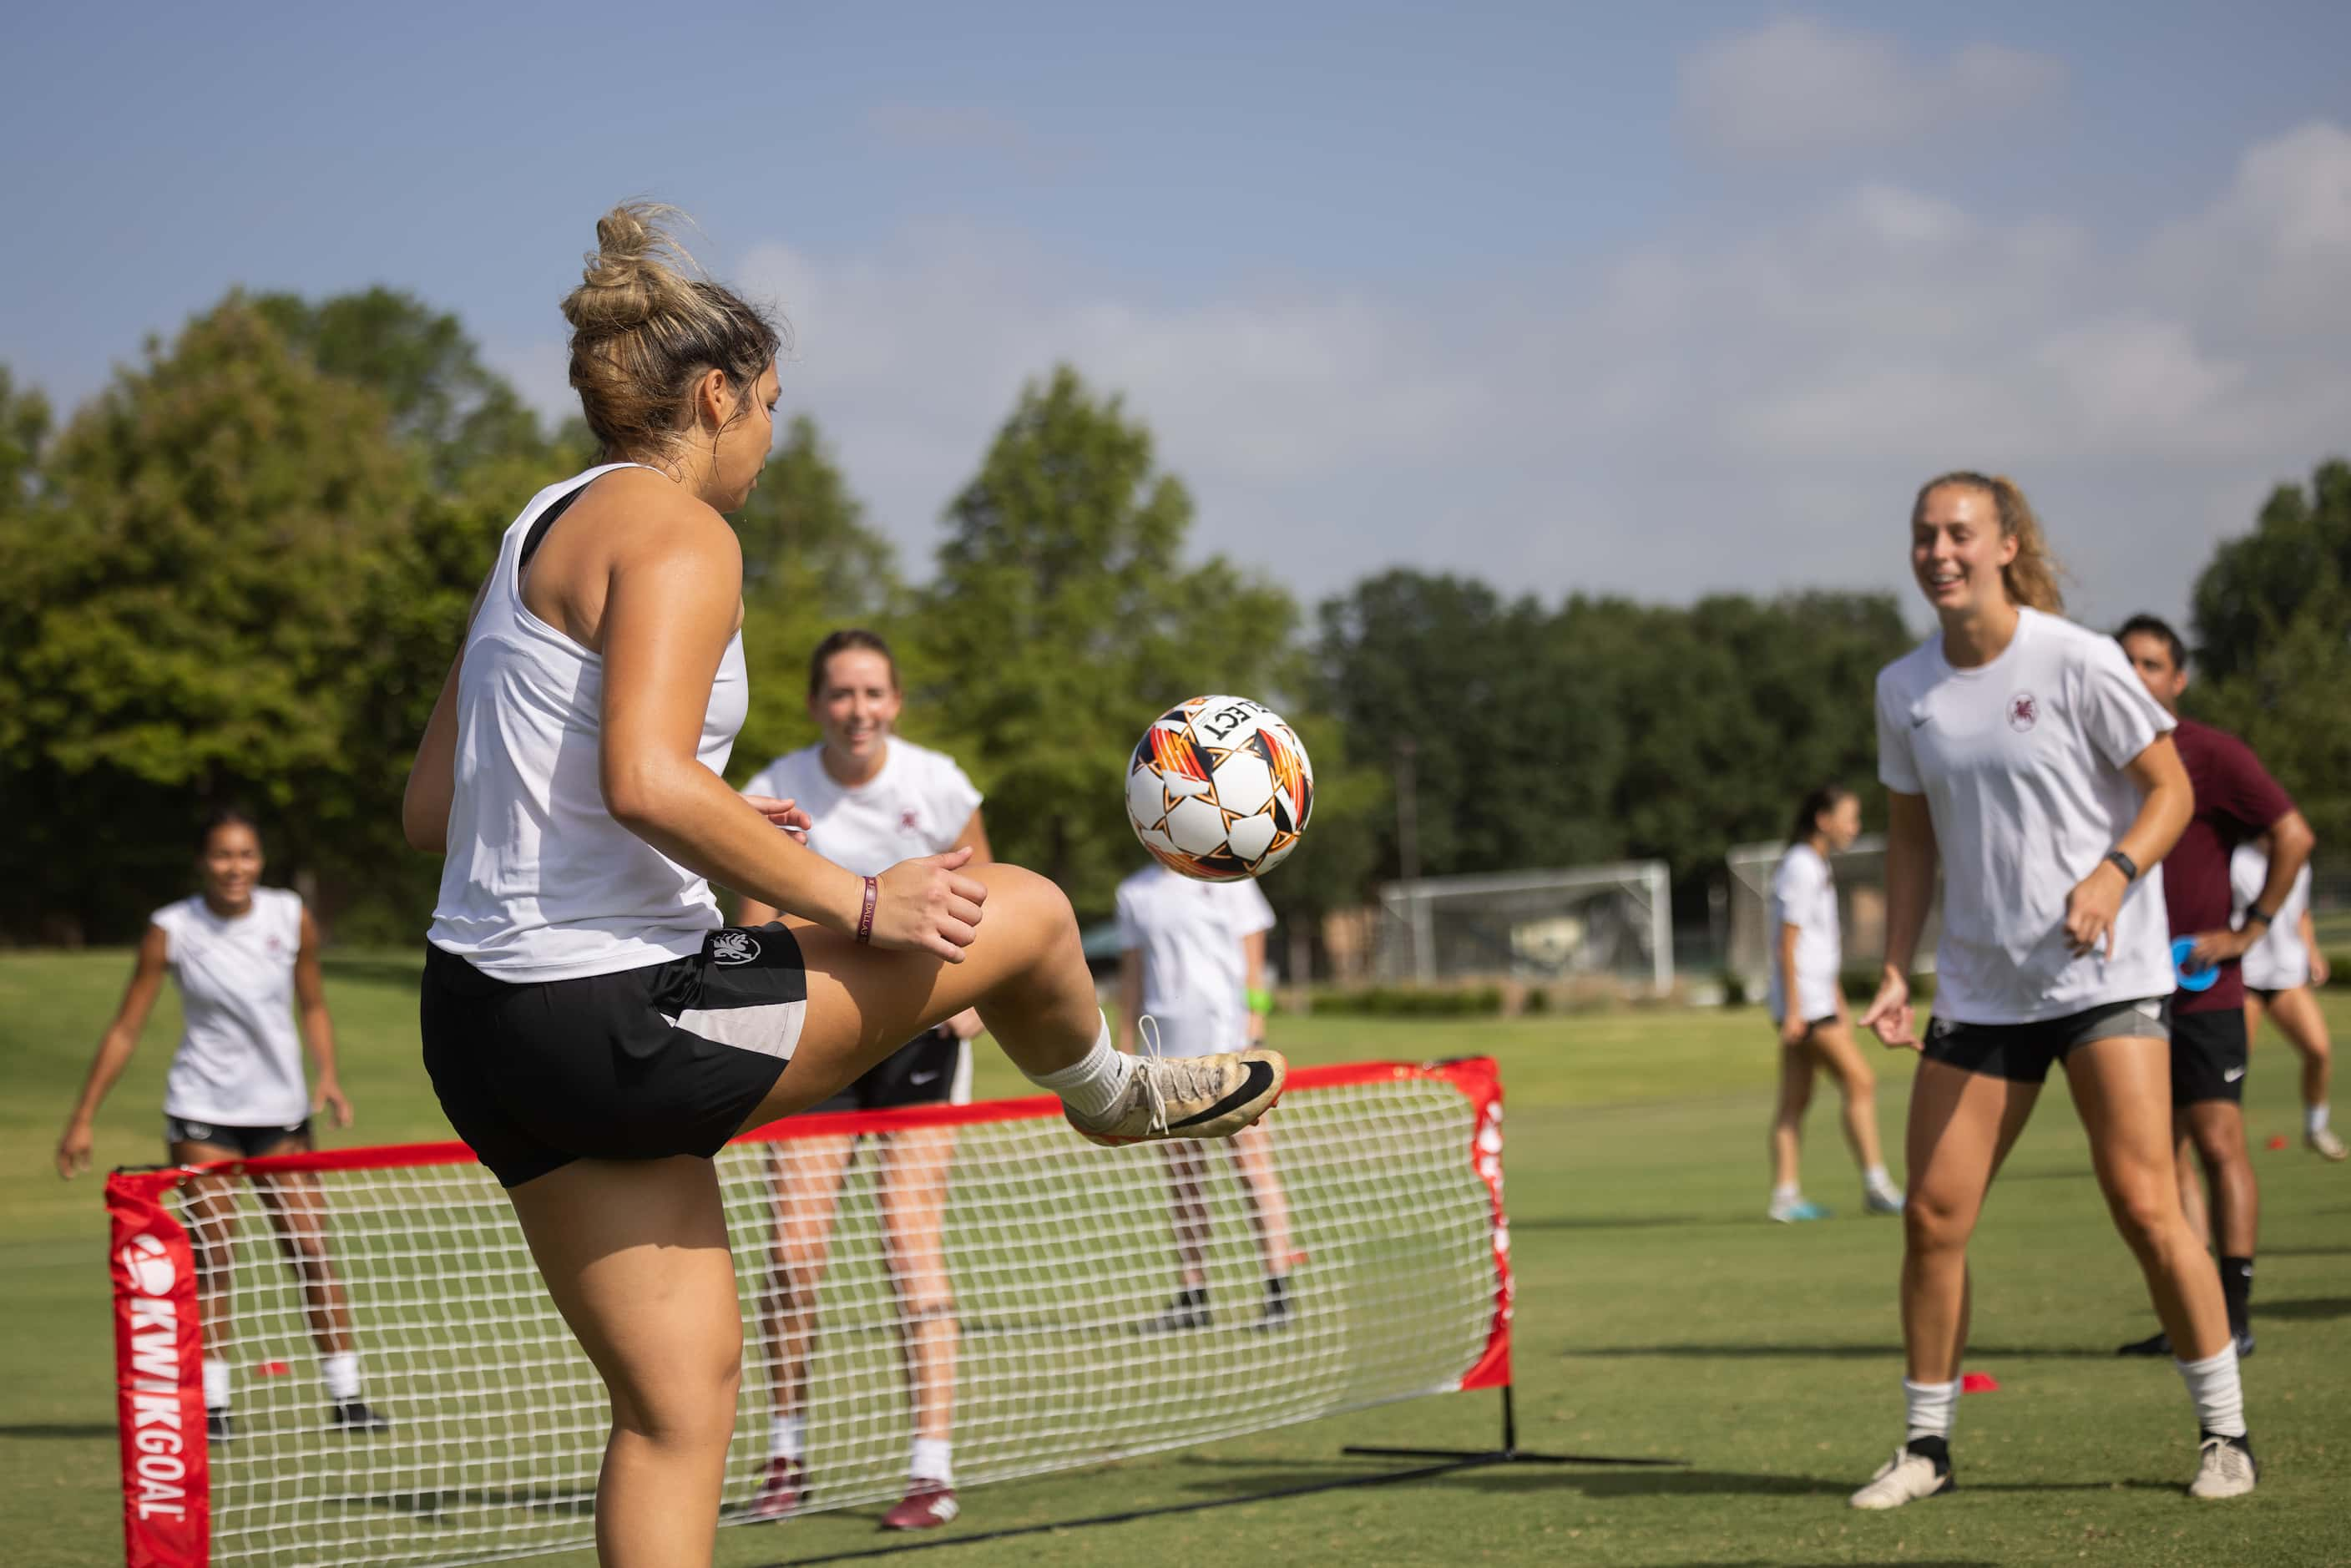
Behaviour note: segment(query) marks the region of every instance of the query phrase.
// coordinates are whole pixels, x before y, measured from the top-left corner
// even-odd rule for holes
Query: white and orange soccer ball
[[[1281,716],[1254,701],[1223,695],[1188,698],[1154,720],[1133,753],[1125,785],[1130,821],[1144,847],[1171,870],[1202,881],[1230,881],[1264,874],[1294,851],[1311,814],[1313,772],[1304,747]]]

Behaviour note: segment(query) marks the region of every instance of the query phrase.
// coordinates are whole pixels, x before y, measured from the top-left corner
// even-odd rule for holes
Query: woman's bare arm
[[[162,927],[149,925],[134,960],[133,971],[115,1017],[105,1030],[82,1090],[56,1150],[56,1162],[60,1176],[69,1179],[88,1168],[93,1142],[92,1125],[96,1113],[132,1056],[163,981],[168,957],[168,936]]]

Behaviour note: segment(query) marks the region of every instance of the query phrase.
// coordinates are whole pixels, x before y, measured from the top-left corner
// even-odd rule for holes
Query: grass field
[[[1892,1286],[1899,1238],[1893,1223],[1855,1218],[1792,1229],[1760,1221],[1772,1050],[1757,1012],[1621,1012],[1535,1021],[1277,1020],[1277,1042],[1301,1061],[1489,1052],[1500,1059],[1509,1096],[1508,1193],[1520,1286],[1515,1361],[1521,1442],[1530,1448],[1683,1458],[1682,1469],[1520,1467],[958,1546],[946,1560],[970,1565],[1246,1559],[1281,1563],[2346,1563],[2351,1552],[2351,1168],[2325,1166],[2300,1149],[2291,1057],[2272,1036],[2257,1050],[2247,1109],[2255,1139],[2287,1134],[2288,1150],[2256,1155],[2266,1207],[2249,1399],[2265,1479],[2252,1500],[2199,1507],[2179,1495],[2192,1463],[2192,1420],[2168,1366],[2115,1360],[2110,1347],[2148,1326],[2137,1270],[2108,1227],[2063,1088],[2053,1088],[1993,1197],[1977,1247],[1974,1369],[1993,1373],[2001,1391],[1966,1398],[1957,1438],[1962,1491],[1889,1516],[1855,1516],[1842,1502],[1898,1438],[1900,1360]],[[120,953],[0,956],[0,1119],[11,1154],[0,1169],[0,1555],[22,1563],[95,1565],[120,1560],[102,1219],[96,1180],[59,1184],[47,1161],[60,1121],[129,967]],[[969,1492],[955,1534],[1233,1498],[1376,1469],[1338,1453],[1343,1443],[1488,1446],[1496,1431],[1491,1395],[1426,1399],[1191,1451]],[[415,1059],[412,964],[350,958],[329,964],[329,988],[360,1124],[330,1143],[446,1137]],[[99,1126],[100,1166],[159,1158],[161,1084],[177,1016],[167,999]],[[884,1545],[870,1511],[721,1532],[722,1564],[809,1561]],[[1815,1107],[1809,1189],[1850,1212],[1857,1197],[1829,1103]],[[1897,1150],[1907,1064],[1886,1057],[1882,1124]],[[1014,1074],[984,1059],[980,1093],[1017,1092]],[[2351,1009],[2336,993],[2329,1017],[2351,1038]]]

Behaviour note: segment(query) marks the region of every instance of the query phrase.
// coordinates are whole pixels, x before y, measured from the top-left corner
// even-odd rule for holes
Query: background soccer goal
[[[810,1140],[942,1124],[957,1129],[945,1238],[962,1334],[954,1437],[960,1487],[1217,1439],[1424,1394],[1508,1385],[1510,1286],[1501,1197],[1499,1085],[1490,1059],[1426,1067],[1373,1063],[1298,1070],[1268,1127],[1292,1208],[1296,1264],[1287,1328],[1257,1332],[1259,1267],[1229,1162],[1211,1159],[1210,1330],[1143,1333],[1177,1285],[1160,1149],[1102,1149],[1071,1135],[1052,1099],[789,1119],[740,1138],[718,1158],[750,1341],[726,1493],[730,1512],[750,1499],[762,1469],[776,1347],[758,1341],[778,1205],[793,1202],[795,1153]],[[223,1344],[200,1344],[191,1236],[182,1216],[187,1169],[117,1173],[110,1181],[128,1561],[133,1564],[457,1564],[588,1543],[608,1413],[603,1389],[546,1296],[505,1197],[461,1144],[279,1156],[207,1168],[264,1178],[289,1169],[318,1172],[330,1212],[332,1254],[351,1299],[371,1399],[395,1425],[373,1437],[330,1432],[294,1277],[250,1215],[235,1244],[233,1324]],[[866,1160],[842,1191],[807,1405],[813,1508],[894,1500],[903,1488],[912,1424],[897,1354],[900,1325]],[[206,1354],[229,1359],[236,1373],[236,1439],[206,1444],[199,1365]]]
[[[1663,993],[1673,980],[1671,894],[1666,862],[1644,861],[1588,867],[1423,879],[1383,884],[1375,965],[1382,979],[1424,983],[1471,979],[1510,980],[1537,985],[1590,977],[1613,978]]]
[[[1727,967],[1742,981],[1751,1000],[1764,998],[1772,952],[1768,912],[1771,880],[1787,845],[1776,841],[1738,846],[1725,857],[1730,874]],[[1844,967],[1847,973],[1876,971],[1884,961],[1886,938],[1885,842],[1882,834],[1859,836],[1847,850],[1828,857],[1837,891]],[[1940,897],[1932,901],[1913,967],[1919,973],[1932,972],[1939,929]]]

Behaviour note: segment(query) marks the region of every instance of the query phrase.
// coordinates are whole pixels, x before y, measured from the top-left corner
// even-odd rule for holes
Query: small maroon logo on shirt
[[[908,831],[918,831],[920,824],[917,811],[908,809],[901,811],[900,821],[902,829]]]
[[[2007,710],[2008,722],[2011,729],[2020,733],[2028,732],[2035,727],[2038,716],[2037,699],[2029,693],[2019,693],[2010,699]]]

